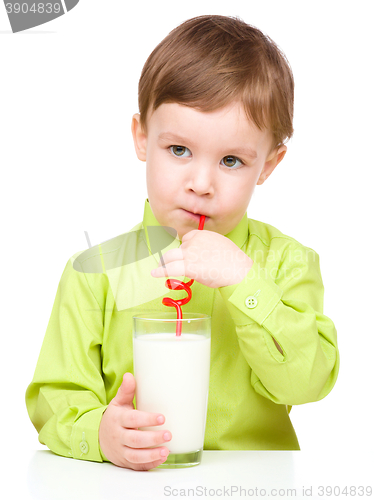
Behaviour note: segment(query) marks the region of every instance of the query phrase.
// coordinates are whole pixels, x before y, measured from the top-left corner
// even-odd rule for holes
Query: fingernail
[[[168,455],[169,451],[170,450],[164,449],[163,448],[160,452],[160,454],[162,457],[166,457]]]
[[[157,418],[157,422],[160,424],[161,424],[165,421],[164,420],[163,416],[158,416]]]
[[[164,441],[168,441],[172,438],[171,437],[170,433],[166,432],[163,434],[163,437]]]

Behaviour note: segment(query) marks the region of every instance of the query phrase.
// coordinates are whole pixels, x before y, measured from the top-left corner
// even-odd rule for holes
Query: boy
[[[323,286],[317,253],[268,224],[247,218],[246,211],[255,186],[264,182],[283,158],[287,149],[283,142],[293,134],[293,77],[287,61],[275,44],[258,30],[238,19],[221,16],[202,16],[186,21],[171,32],[154,50],[144,66],[139,84],[139,113],[132,119],[132,131],[137,157],[146,162],[148,196],[145,205],[143,221],[128,234],[137,236],[130,245],[129,240],[118,237],[84,254],[80,252],[69,260],[62,276],[33,380],[26,392],[27,409],[41,442],[60,455],[95,461],[107,460],[119,466],[139,470],[147,470],[163,463],[167,457],[171,432],[156,430],[166,420],[164,415],[135,410],[133,404],[135,386],[132,355],[132,316],[142,311],[170,311],[150,289],[158,285],[164,288],[165,278],[171,276],[195,279],[192,298],[182,311],[203,313],[212,316],[212,341],[209,397],[204,449],[298,450],[299,445],[289,417],[290,406],[320,400],[330,392],[337,378],[339,363],[335,326],[323,313]],[[150,246],[148,230],[154,226],[165,234],[172,227],[178,236],[163,254],[163,267]],[[125,255],[138,255],[146,241],[148,258],[120,267]],[[185,297],[185,292],[163,288],[162,294],[178,299]],[[204,231],[197,230],[200,215],[206,215]],[[137,430],[144,426],[154,426],[154,431]],[[98,258],[105,272],[97,271]]]

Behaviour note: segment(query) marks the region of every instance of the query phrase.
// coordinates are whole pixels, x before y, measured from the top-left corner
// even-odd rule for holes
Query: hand
[[[138,430],[137,427],[154,426],[163,424],[165,420],[164,415],[135,410],[132,402],[135,394],[135,379],[131,373],[125,373],[121,384],[116,395],[112,400],[103,414],[99,429],[99,444],[106,458],[118,466],[135,470],[148,470],[162,464],[167,458],[169,451],[167,447],[148,448],[168,441],[172,438],[170,431],[148,431]]]
[[[184,235],[182,239],[182,243],[179,248],[169,250],[162,256],[166,267],[162,267],[162,262],[159,263],[159,267],[151,271],[153,277],[171,277],[184,276],[197,281],[211,288],[216,288],[235,284],[241,282],[252,267],[253,261],[234,243],[226,237],[218,233],[207,230],[192,230]]]

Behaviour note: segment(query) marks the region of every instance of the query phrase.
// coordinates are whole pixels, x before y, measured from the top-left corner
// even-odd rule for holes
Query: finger
[[[167,252],[162,256],[162,260],[159,261],[158,264],[159,267],[162,267],[163,265],[162,261],[166,264],[171,262],[174,261],[183,260],[183,253],[181,249],[179,248],[174,248],[176,249],[172,249]]]
[[[182,237],[182,241],[183,243],[187,241],[192,238],[195,234],[201,232],[198,230],[192,230],[188,232]]]
[[[135,377],[130,373],[128,372],[123,375],[123,379],[121,385],[118,390],[116,396],[111,401],[117,405],[132,405],[135,393]]]
[[[159,460],[147,463],[141,464],[131,464],[131,466],[132,470],[139,471],[147,471],[160,465],[165,462],[165,460],[168,458],[166,457]],[[125,466],[128,467],[128,465]]]
[[[169,452],[168,448],[165,447],[149,449],[136,449],[128,447],[124,447],[124,458],[128,461],[133,464],[146,464],[150,462],[157,461],[164,459],[168,456]]]
[[[124,411],[121,425],[126,428],[132,429],[136,429],[140,427],[145,427],[162,425],[165,421],[163,414],[153,413],[147,412],[133,409],[135,410]]]
[[[165,430],[157,431],[152,431],[134,430],[126,429],[123,434],[123,444],[126,446],[137,449],[142,448],[147,448],[168,443],[171,439],[171,433]]]
[[[150,271],[153,277],[185,277],[185,264],[183,260],[179,260],[177,261],[170,262],[164,267],[159,267]]]

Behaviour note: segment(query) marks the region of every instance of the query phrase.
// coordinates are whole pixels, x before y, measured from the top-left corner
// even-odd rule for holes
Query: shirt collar
[[[227,234],[225,236],[238,246],[240,249],[244,246],[248,239],[249,233],[249,226],[248,222],[247,213],[245,213],[241,220],[235,228]],[[145,202],[144,208],[143,221],[143,227],[146,229],[147,226],[162,226],[157,220],[151,208],[148,197]],[[175,247],[179,247],[181,243],[177,238]]]

